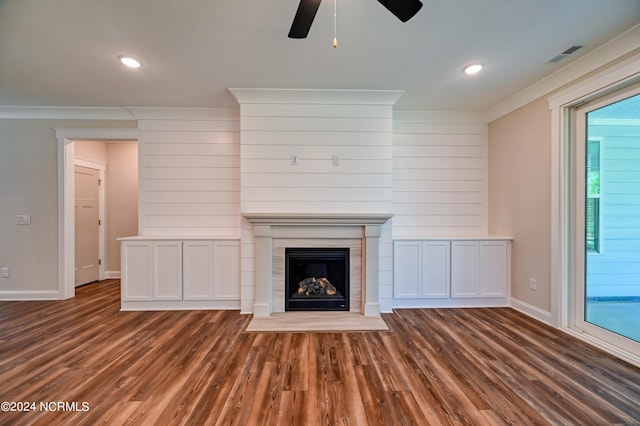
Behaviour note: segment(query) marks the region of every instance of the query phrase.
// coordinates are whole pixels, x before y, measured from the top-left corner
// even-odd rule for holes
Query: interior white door
[[[75,282],[75,287],[99,280],[99,171],[94,169],[75,165]]]

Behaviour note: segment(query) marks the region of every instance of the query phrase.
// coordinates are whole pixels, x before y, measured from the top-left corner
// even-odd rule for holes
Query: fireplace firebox
[[[285,311],[349,311],[349,248],[285,248]]]

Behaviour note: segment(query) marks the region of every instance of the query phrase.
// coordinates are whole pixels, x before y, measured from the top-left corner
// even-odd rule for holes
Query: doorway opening
[[[637,324],[640,319],[640,218],[640,202],[640,86],[634,85],[604,94],[574,108],[574,131],[570,146],[570,166],[573,171],[569,186],[571,197],[571,245],[573,276],[569,283],[572,289],[569,323],[575,330],[592,339],[636,356],[640,355],[640,335]]]
[[[579,223],[583,222],[577,249],[582,251],[580,270],[585,272],[576,285],[581,287],[577,300],[581,305],[577,310],[577,324],[587,329],[596,328],[640,343],[640,231],[640,137],[640,94],[627,90],[617,96],[605,97],[578,109],[578,122],[583,123],[584,135],[578,131],[580,139],[575,142],[581,145],[577,152],[577,160],[584,166],[576,180],[577,189],[583,197]]]
[[[139,177],[139,164],[140,160],[138,143],[140,136],[140,129],[55,129],[58,142],[58,245],[59,249],[58,288],[59,299],[73,298],[75,294],[76,245],[75,220],[75,174],[74,166],[76,161],[75,150],[77,141],[86,141],[92,143],[100,142],[117,146],[121,146],[125,143],[133,144],[135,155],[133,162],[135,169],[132,173],[132,178],[127,175],[129,182],[135,185],[136,193],[133,202],[135,209],[131,219],[135,226],[135,234],[137,234],[138,220],[138,197],[137,192]],[[104,255],[102,262],[105,267],[104,276],[98,279],[119,278],[119,245],[111,233],[113,227],[105,225],[105,239]],[[105,210],[105,224],[111,219],[120,217],[119,209],[120,195],[109,197],[108,190],[117,188],[105,184],[107,193],[106,198],[116,201],[111,203],[105,202],[109,206]],[[118,265],[117,270],[104,263],[105,259],[117,260]],[[113,167],[110,172],[115,176],[123,176]],[[110,174],[108,169],[105,174]],[[126,236],[130,236],[128,231]]]

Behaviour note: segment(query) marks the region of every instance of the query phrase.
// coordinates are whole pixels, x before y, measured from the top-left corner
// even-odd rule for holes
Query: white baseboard
[[[449,298],[417,299],[394,299],[392,309],[411,309],[434,308],[455,308],[478,307],[506,307],[510,306],[508,301],[509,300],[503,297],[497,298]]]
[[[59,300],[63,299],[60,294],[58,290],[39,290],[27,291],[21,290],[23,291],[0,291],[0,300],[5,301],[20,301],[43,300]]]
[[[104,278],[107,279],[120,279],[121,277],[121,271],[105,271],[105,275]]]
[[[240,300],[220,300],[216,301],[212,300],[192,300],[190,301],[180,300],[174,301],[121,301],[121,311],[161,311],[184,310],[240,310]]]
[[[511,298],[510,305],[512,308],[544,323],[548,325],[552,325],[551,318],[551,313],[517,299]]]

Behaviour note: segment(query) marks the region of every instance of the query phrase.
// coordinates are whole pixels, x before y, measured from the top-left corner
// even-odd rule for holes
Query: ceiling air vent
[[[564,51],[558,54],[552,58],[547,61],[546,63],[552,64],[556,63],[560,61],[566,57],[572,54],[583,47],[583,45],[575,45],[570,47]]]

